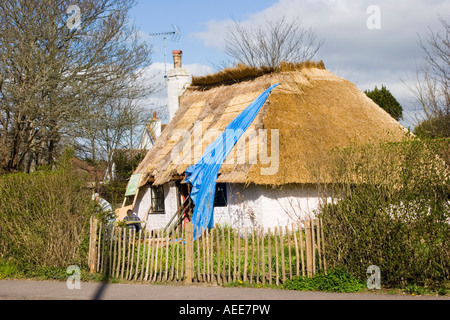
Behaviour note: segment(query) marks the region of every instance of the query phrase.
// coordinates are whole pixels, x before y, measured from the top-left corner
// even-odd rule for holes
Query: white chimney
[[[179,106],[179,99],[189,85],[190,83],[190,79],[189,72],[185,69],[182,68],[182,50],[173,50],[174,69],[168,70],[167,82],[168,100],[169,122],[172,120]]]

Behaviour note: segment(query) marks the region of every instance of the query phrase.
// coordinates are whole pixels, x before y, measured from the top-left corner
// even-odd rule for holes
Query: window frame
[[[150,190],[151,192],[151,201],[152,209],[150,213],[153,214],[165,214],[165,201],[164,188],[161,184],[161,186],[151,186]],[[160,201],[159,206],[155,206],[156,201]],[[155,208],[161,208],[162,206],[162,210],[156,211]]]
[[[214,202],[213,208],[223,208],[228,206],[228,201],[227,184],[225,183],[217,183],[216,186]]]

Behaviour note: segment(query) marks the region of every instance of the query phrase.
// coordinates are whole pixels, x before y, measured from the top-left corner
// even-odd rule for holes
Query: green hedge
[[[20,173],[0,176],[0,259],[4,269],[15,270],[20,273],[32,275],[41,270],[45,273],[47,269],[64,268],[74,264],[81,266],[86,265],[89,239],[89,218],[95,211],[95,204],[91,199],[91,192],[87,187],[86,179],[68,168],[55,171],[40,171],[30,174],[24,174]]]
[[[341,267],[360,278],[364,278],[367,268],[372,265],[378,265],[381,270],[382,283],[386,286],[405,286],[413,284],[432,287],[442,285],[450,279],[450,193],[448,167],[437,155],[440,148],[448,148],[449,144],[443,145],[441,141],[423,141],[414,139],[398,143],[382,143],[378,145],[367,145],[360,148],[354,147],[336,151],[330,162],[335,178],[339,177],[341,184],[325,185],[330,200],[321,210],[320,214],[323,218],[325,238],[327,242],[327,252],[330,265]]]

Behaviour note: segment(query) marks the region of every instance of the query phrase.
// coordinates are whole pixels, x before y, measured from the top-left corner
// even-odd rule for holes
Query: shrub
[[[291,280],[287,280],[283,287],[285,289],[291,290],[308,291],[341,292],[346,293],[363,291],[366,287],[363,281],[351,275],[351,274],[340,268],[335,268],[327,273],[327,275],[319,273],[310,278],[306,277],[297,277]]]
[[[412,139],[399,143],[381,143],[377,145],[367,145],[360,148],[355,147],[337,151],[330,165],[342,183],[326,185],[326,189],[332,201],[322,207],[320,214],[323,219],[325,236],[327,243],[328,264],[339,266],[356,276],[363,277],[369,265],[377,265],[381,268],[382,284],[389,286],[405,286],[409,284],[416,284],[422,286],[438,286],[449,279],[450,261],[450,228],[449,181],[448,168],[443,161],[436,156],[434,142],[428,142]]]
[[[7,261],[9,265],[13,265],[21,272],[25,274],[33,274],[37,269],[44,270],[48,268],[66,268],[70,265],[75,264],[82,266],[86,264],[88,247],[89,231],[89,217],[94,213],[95,204],[91,199],[91,191],[86,188],[87,182],[85,178],[63,166],[63,168],[56,171],[43,170],[30,174],[24,174],[20,173],[0,176],[0,260]]]

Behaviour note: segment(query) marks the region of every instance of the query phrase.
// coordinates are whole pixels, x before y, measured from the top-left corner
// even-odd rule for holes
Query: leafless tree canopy
[[[67,9],[75,3],[71,0],[1,0],[0,5],[0,171],[12,172],[20,170],[27,170],[32,162],[36,165],[52,164],[63,142],[72,141],[89,132],[90,139],[95,129],[88,126],[93,124],[92,119],[101,120],[100,114],[110,108],[120,109],[132,100],[152,90],[138,86],[139,71],[150,63],[150,48],[139,41],[136,30],[130,26],[127,16],[130,8],[135,4],[135,0],[84,0],[77,3],[80,9],[80,24],[72,29],[68,23],[72,15]]]
[[[274,67],[278,66],[281,62],[300,62],[312,59],[320,48],[322,44],[313,29],[303,27],[301,21],[297,19],[288,20],[284,17],[277,20],[265,20],[265,24],[257,27],[245,25],[235,21],[233,25],[229,26],[225,38],[225,53],[236,62],[245,64],[249,66],[258,67],[265,66]]]
[[[450,25],[442,17],[440,19],[442,30],[436,31],[430,29],[424,37],[419,36],[419,44],[424,54],[424,61],[418,68],[412,85],[408,86],[420,108],[423,110],[429,130],[433,131],[448,132],[449,129],[433,127],[438,126],[446,126],[450,127]]]
[[[425,54],[425,59],[430,69],[431,75],[430,73],[431,78],[437,82],[441,87],[448,106],[450,103],[450,94],[449,90],[450,80],[450,25],[441,17],[440,20],[443,30],[437,33],[430,29],[428,34],[424,40],[419,37],[419,43]]]

